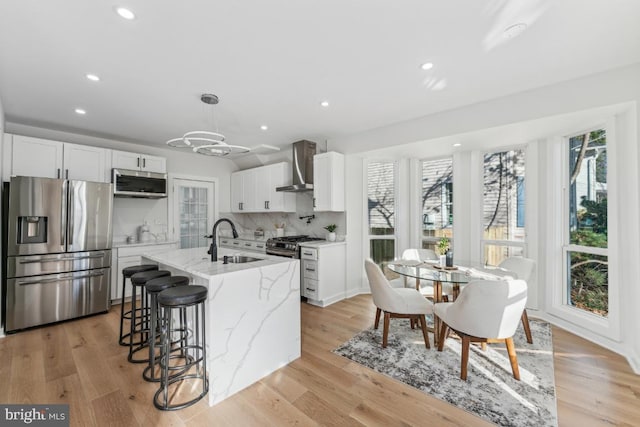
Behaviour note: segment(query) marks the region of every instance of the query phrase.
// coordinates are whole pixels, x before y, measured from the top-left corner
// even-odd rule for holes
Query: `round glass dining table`
[[[416,289],[419,290],[421,280],[429,281],[433,282],[434,293],[433,298],[434,303],[438,303],[443,301],[442,287],[443,283],[448,283],[452,285],[453,289],[453,301],[459,296],[460,286],[468,283],[473,280],[479,280],[470,274],[467,268],[461,267],[455,267],[455,269],[448,269],[440,268],[436,263],[413,261],[399,260],[389,262],[386,267],[392,271],[403,276],[411,277],[416,279]],[[438,345],[439,333],[441,326],[441,320],[434,315],[434,342],[436,346]]]

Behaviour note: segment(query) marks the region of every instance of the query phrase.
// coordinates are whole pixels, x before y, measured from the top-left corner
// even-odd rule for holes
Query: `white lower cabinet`
[[[122,295],[122,290],[124,285],[122,271],[124,268],[142,264],[142,255],[148,253],[156,253],[179,248],[177,243],[163,243],[161,244],[138,246],[129,246],[114,248],[112,252],[111,297],[111,301],[120,302]],[[127,286],[125,290],[125,298],[131,297],[132,286]]]
[[[308,303],[323,307],[330,305],[345,298],[346,294],[346,246],[345,242],[333,243],[301,245],[301,295],[306,297]]]

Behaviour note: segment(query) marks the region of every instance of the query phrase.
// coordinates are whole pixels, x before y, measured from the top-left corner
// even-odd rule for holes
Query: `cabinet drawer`
[[[305,279],[303,283],[302,295],[308,298],[310,298],[316,300],[318,299],[318,281],[316,280],[305,278]]]
[[[304,260],[303,261],[303,266],[302,264],[303,272],[303,277],[317,280],[318,278],[318,266],[316,261]]]
[[[316,260],[318,259],[318,250],[315,248],[302,247],[301,250],[301,259],[305,259]]]

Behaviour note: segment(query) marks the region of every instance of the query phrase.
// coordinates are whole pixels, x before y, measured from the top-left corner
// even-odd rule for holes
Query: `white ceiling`
[[[0,5],[0,93],[7,121],[160,146],[189,130],[213,130],[217,127],[231,144],[285,146],[298,139],[322,141],[618,67],[640,62],[640,1],[552,0],[393,0],[261,0],[239,1],[195,0],[179,2],[165,0],[83,1],[1,0]],[[529,26],[518,38],[505,39],[503,29],[520,21]],[[138,15],[135,21],[126,21],[115,15],[114,6],[126,6]],[[213,108],[200,103],[199,96],[206,91],[219,95],[221,103]],[[102,78],[97,84],[86,80],[85,73],[95,73]],[[419,69],[423,62],[434,62],[432,71]],[[73,113],[77,106],[87,110],[85,117]],[[318,105],[324,99],[331,101],[328,109]],[[262,123],[270,126],[268,131],[259,130]]]

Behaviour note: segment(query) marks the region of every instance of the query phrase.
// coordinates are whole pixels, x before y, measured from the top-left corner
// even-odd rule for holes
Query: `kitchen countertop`
[[[251,251],[240,251],[218,247],[218,258],[222,258],[225,255],[244,255],[261,259],[258,261],[243,263],[235,263],[223,264],[222,261],[215,262],[211,262],[210,257],[207,253],[207,248],[200,248],[178,249],[150,254],[143,254],[144,257],[156,262],[181,270],[198,277],[208,280],[214,276],[235,272],[259,268],[272,265],[289,263],[298,260],[290,258],[268,255]]]
[[[169,240],[155,241],[156,240],[148,242],[137,242],[133,243],[119,242],[112,242],[112,248],[129,247],[137,247],[157,245],[175,244],[179,242],[176,240]]]
[[[300,243],[301,248],[302,247],[309,247],[313,248],[322,247],[335,246],[346,245],[346,241],[328,241],[324,240],[326,241],[316,241],[304,242]]]

